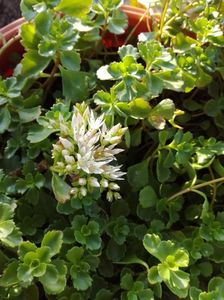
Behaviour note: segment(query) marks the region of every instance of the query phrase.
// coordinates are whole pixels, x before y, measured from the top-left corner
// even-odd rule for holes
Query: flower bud
[[[104,179],[103,178],[100,182],[100,186],[104,188],[107,188],[108,186],[108,180]]]
[[[72,167],[69,163],[66,167],[66,169],[69,173],[70,172],[72,171]]]
[[[63,156],[68,155],[70,154],[68,150],[64,149],[63,148],[62,153]]]
[[[75,161],[74,157],[69,155],[65,155],[64,157],[66,162],[70,164],[73,164]]]
[[[120,200],[122,198],[120,194],[117,192],[116,192],[113,194],[115,199],[118,200]]]
[[[59,138],[59,139],[64,148],[69,151],[72,152],[74,151],[74,145],[67,139],[60,137]]]
[[[87,189],[83,187],[81,187],[80,190],[80,194],[83,198],[84,197],[87,195]]]
[[[117,184],[113,182],[112,181],[109,185],[109,188],[112,190],[117,190],[115,191],[120,190],[120,186]]]
[[[100,185],[97,179],[98,178],[92,177],[91,176],[88,180],[89,185],[93,187],[100,187]]]
[[[119,136],[113,136],[115,137],[111,137],[108,142],[110,142],[112,144],[117,144],[121,141],[121,137]]]
[[[80,186],[81,185],[82,186],[86,185],[86,181],[87,183],[86,178],[79,178],[78,182]]]
[[[106,197],[109,202],[112,202],[113,198],[113,193],[110,189],[107,193]]]
[[[60,152],[62,149],[61,145],[55,144],[53,144],[53,151],[55,151]]]
[[[70,194],[75,195],[76,196],[78,192],[78,188],[72,188],[70,192]]]
[[[64,168],[65,166],[63,162],[57,162],[57,166],[61,168]]]

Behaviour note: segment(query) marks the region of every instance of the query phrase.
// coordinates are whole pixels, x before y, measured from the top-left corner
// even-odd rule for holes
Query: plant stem
[[[47,79],[43,84],[42,87],[43,89],[47,87],[52,81],[52,80],[54,77],[54,75],[57,71],[59,63],[60,62],[56,61],[53,67],[49,77]]]
[[[165,19],[169,5],[170,0],[165,0],[164,6],[163,9],[161,18],[160,22],[159,37],[161,37],[163,28],[165,23]]]
[[[210,203],[211,208],[214,206],[216,199],[217,190],[217,186],[215,182],[212,186],[213,188],[212,198],[211,205]],[[215,179],[214,174],[210,165],[209,168],[208,167],[212,180],[213,180]]]
[[[60,60],[59,55],[56,55],[55,63],[53,67],[49,77],[47,79],[42,85],[42,89],[44,90],[45,88],[44,98],[44,102],[52,85],[54,81],[54,76],[56,73],[58,69],[59,63],[60,65]]]
[[[182,15],[190,9],[194,7],[196,5],[193,3],[191,3],[184,8],[185,9],[178,11],[180,12],[176,14],[168,20],[165,24],[166,26],[171,24],[177,17]]]
[[[170,201],[176,198],[177,197],[189,192],[191,192],[191,191],[199,189],[209,185],[212,185],[217,183],[222,182],[224,181],[224,177],[219,177],[221,178],[212,179],[212,180],[201,183],[187,188],[183,190],[176,193],[170,197],[169,197],[167,201]]]
[[[132,29],[128,35],[124,42],[124,45],[126,45],[129,40],[137,28],[144,18],[148,13],[148,8],[147,8],[144,13],[141,17],[137,23]],[[148,24],[147,25],[148,27]]]

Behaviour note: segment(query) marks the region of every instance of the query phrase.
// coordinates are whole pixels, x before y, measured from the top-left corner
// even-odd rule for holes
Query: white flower
[[[74,106],[72,121],[66,121],[60,114],[59,116],[61,135],[57,144],[53,146],[52,156],[53,156],[56,169],[60,167],[57,172],[63,174],[70,175],[70,179],[74,179],[74,186],[76,186],[77,182],[75,178],[79,177],[78,182],[79,187],[72,190],[71,194],[77,194],[80,198],[86,196],[88,192],[92,193],[92,187],[100,188],[101,190],[107,190],[107,199],[110,201],[120,198],[120,194],[113,191],[117,191],[121,188],[113,181],[122,180],[125,173],[120,170],[122,166],[116,166],[116,155],[124,150],[116,147],[116,145],[121,142],[122,137],[127,129],[118,124],[109,129],[107,127],[105,123],[105,116],[103,115],[96,117],[93,111],[84,103]]]
[[[121,140],[122,136],[123,136],[127,129],[126,127],[124,128],[121,127],[121,124],[118,124],[114,126],[109,130],[106,130],[108,129],[104,127],[103,130],[102,140],[102,144],[118,144]]]
[[[95,117],[93,111],[90,112],[89,121],[89,127],[94,130],[98,130],[104,123],[104,117],[105,117],[103,113],[100,117],[99,117],[95,119]]]
[[[112,180],[123,180],[122,176],[123,177],[126,173],[125,172],[121,172],[120,170],[121,166],[116,166],[106,165],[104,168],[104,174],[107,179]]]

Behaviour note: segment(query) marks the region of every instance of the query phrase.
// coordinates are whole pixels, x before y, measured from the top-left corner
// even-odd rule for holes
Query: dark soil
[[[20,0],[0,0],[0,28],[17,19],[20,18],[20,10],[19,6],[20,4]]]

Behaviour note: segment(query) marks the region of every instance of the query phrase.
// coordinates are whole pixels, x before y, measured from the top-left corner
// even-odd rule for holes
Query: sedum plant
[[[171,0],[146,1],[146,10],[134,26],[122,9],[122,0],[77,1],[59,0],[21,0],[21,10],[25,20],[18,36],[4,45],[2,51],[7,51],[9,44],[19,40],[25,50],[21,59],[11,72],[2,72],[0,83],[0,299],[97,300],[154,300],[161,299],[218,300],[224,298],[224,213],[223,209],[224,181],[224,143],[223,139],[224,93],[223,85],[224,73],[224,38],[223,34],[224,10],[222,1],[216,0],[179,1]],[[143,20],[146,30],[138,29]],[[152,17],[146,18],[150,11]]]

